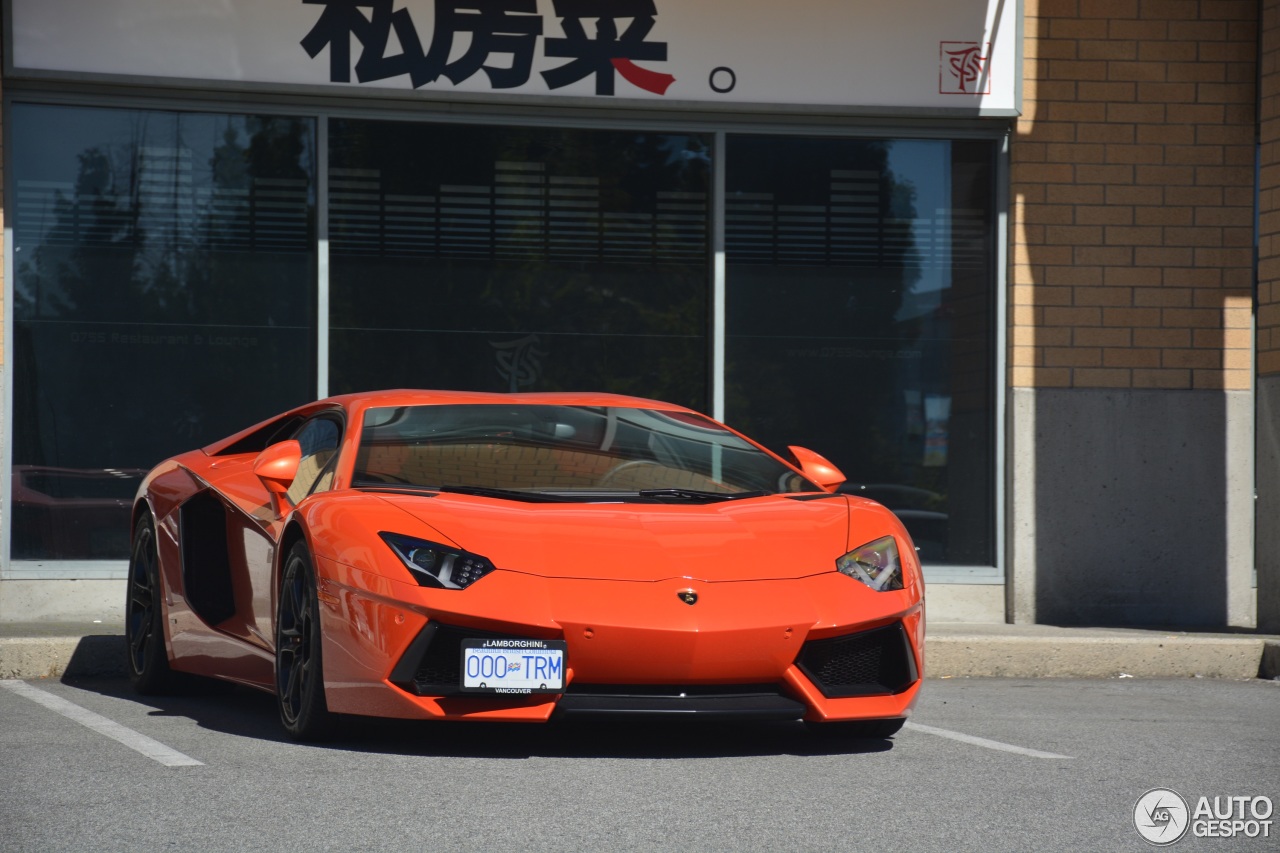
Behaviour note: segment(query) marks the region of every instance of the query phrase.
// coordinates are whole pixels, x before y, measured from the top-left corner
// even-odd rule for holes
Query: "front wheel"
[[[905,724],[906,719],[884,719],[882,720],[867,720],[824,722],[806,722],[806,726],[810,732],[826,737],[850,739],[871,739],[875,738],[884,739],[891,737],[899,732]]]
[[[332,732],[335,716],[328,710],[324,692],[321,635],[315,576],[310,556],[305,543],[299,542],[293,546],[286,560],[280,593],[275,635],[276,643],[276,695],[281,721],[289,736],[302,741],[320,740]]]
[[[154,522],[148,512],[138,523],[134,532],[132,553],[129,565],[125,619],[125,632],[130,679],[136,691],[144,695],[162,694],[174,687],[175,677],[170,668],[165,646],[162,601],[163,597],[159,569],[159,561]]]

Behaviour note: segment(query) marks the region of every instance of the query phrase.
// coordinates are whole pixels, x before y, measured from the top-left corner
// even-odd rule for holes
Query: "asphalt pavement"
[[[246,689],[139,698],[123,678],[0,680],[0,851],[7,853],[104,853],[156,850],[238,853],[242,851],[638,851],[707,853],[901,851],[920,853],[1151,850],[1138,826],[1165,841],[1181,833],[1178,852],[1276,851],[1280,786],[1280,682],[1251,679],[932,679],[908,725],[891,740],[816,738],[800,724],[580,724],[523,725],[354,721],[330,744],[296,744],[284,737],[271,696]],[[1250,809],[1240,826],[1192,815],[1205,809]],[[1163,789],[1155,816],[1138,806],[1153,789]]]

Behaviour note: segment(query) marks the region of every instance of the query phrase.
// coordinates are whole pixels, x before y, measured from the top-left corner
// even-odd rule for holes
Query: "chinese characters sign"
[[[546,26],[534,0],[435,0],[433,35],[425,51],[409,9],[393,10],[392,0],[301,0],[305,4],[326,7],[301,45],[313,59],[328,48],[331,83],[350,83],[352,40],[361,46],[354,72],[361,83],[408,75],[415,89],[444,77],[456,85],[483,70],[494,90],[523,87],[530,79],[535,51]],[[666,61],[667,43],[648,40],[658,14],[653,0],[553,0],[554,15],[560,21],[561,35],[544,39],[543,55],[567,61],[540,74],[551,91],[588,78],[593,78],[595,95],[615,95],[615,73],[642,90],[662,95],[676,78],[636,65],[635,61]],[[394,56],[386,55],[393,30],[402,51]],[[459,40],[466,46],[459,56],[454,50]],[[594,33],[588,33],[587,21],[594,22]]]
[[[16,78],[94,79],[190,87],[295,87],[318,94],[349,91],[404,98],[571,98],[603,105],[625,100],[680,109],[824,107],[874,113],[907,109],[1002,116],[1017,114],[1021,20],[1009,0],[600,0],[8,0],[12,25],[6,32]]]

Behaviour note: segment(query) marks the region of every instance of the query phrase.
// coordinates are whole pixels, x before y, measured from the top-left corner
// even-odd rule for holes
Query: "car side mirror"
[[[297,475],[302,456],[301,447],[297,440],[286,440],[270,446],[261,452],[254,462],[253,472],[261,481],[270,494],[274,511],[280,515],[284,498]]]
[[[833,490],[847,479],[845,475],[827,459],[819,454],[806,448],[798,446],[788,446],[788,450],[797,466],[806,477],[825,489]]]

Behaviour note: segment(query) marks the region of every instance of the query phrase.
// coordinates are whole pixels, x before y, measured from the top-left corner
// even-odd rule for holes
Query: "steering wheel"
[[[618,465],[603,474],[597,483],[597,487],[606,487],[612,485],[616,479],[630,471],[635,471],[646,468],[660,468],[665,467],[656,462],[648,460],[632,460]]]

